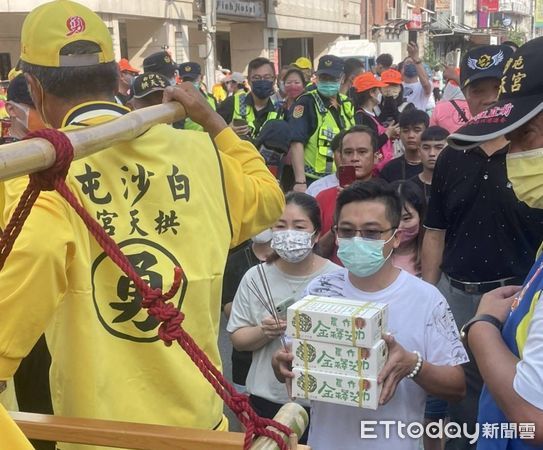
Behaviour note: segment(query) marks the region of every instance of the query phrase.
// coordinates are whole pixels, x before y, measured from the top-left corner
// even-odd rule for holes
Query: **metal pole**
[[[211,90],[216,81],[215,77],[216,59],[216,10],[217,0],[205,0],[206,22],[206,26],[205,30],[206,34],[206,81],[208,90]]]

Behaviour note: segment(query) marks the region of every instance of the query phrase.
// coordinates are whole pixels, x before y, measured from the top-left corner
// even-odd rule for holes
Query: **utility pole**
[[[205,0],[205,16],[206,22],[203,28],[206,34],[206,57],[205,68],[207,88],[210,91],[216,81],[215,77],[216,59],[216,12],[217,0]]]

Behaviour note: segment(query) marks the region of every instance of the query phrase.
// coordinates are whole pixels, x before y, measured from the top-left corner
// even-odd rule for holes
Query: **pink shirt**
[[[402,269],[413,275],[420,277],[421,273],[417,269],[416,267],[415,254],[411,253],[410,254],[400,255],[393,253],[392,256],[392,262],[395,267]]]
[[[455,108],[450,101],[441,101],[437,103],[430,120],[430,126],[440,126],[446,129],[452,134],[466,123],[461,118],[459,113]],[[469,121],[472,117],[467,104],[466,100],[455,100],[456,103],[466,116]]]

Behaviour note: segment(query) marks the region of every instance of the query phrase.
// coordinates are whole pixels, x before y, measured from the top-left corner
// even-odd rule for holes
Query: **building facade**
[[[209,51],[206,45],[206,33],[213,33],[217,63],[223,67],[245,73],[249,61],[258,56],[269,57],[279,66],[290,63],[300,56],[308,57],[316,62],[320,56],[326,53],[337,40],[359,39],[361,26],[360,6],[361,0],[214,0],[216,23],[211,27],[202,22],[206,19],[205,5],[212,3],[204,0],[78,0],[99,14],[107,24],[112,34],[117,59],[126,56],[135,67],[140,67],[144,58],[150,54],[164,49],[169,51],[176,62],[197,61],[204,67]],[[18,60],[21,27],[26,14],[46,0],[0,0],[0,76],[5,76],[4,72],[7,67],[15,66]]]
[[[172,55],[176,58],[184,61],[188,56],[188,24],[193,20],[192,7],[192,0],[153,0],[136,2],[131,0],[118,0],[114,1],[100,0],[79,0],[84,4],[99,14],[107,25],[112,35],[116,58],[128,57],[134,65],[141,66],[142,61],[147,55],[165,48],[173,50]],[[4,0],[0,0],[0,50],[2,62],[15,66],[18,60],[20,50],[19,46],[21,29],[24,18],[29,11],[46,2],[42,0],[19,0],[15,2]]]

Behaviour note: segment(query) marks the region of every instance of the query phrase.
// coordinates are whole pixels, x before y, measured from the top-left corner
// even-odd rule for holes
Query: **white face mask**
[[[311,252],[314,245],[312,241],[312,237],[314,233],[310,233],[305,231],[296,230],[287,230],[273,231],[271,246],[276,252],[280,258],[290,263],[297,263],[305,259]]]
[[[383,96],[383,95],[380,91],[377,95],[377,98],[376,99],[378,104],[381,104]]]

